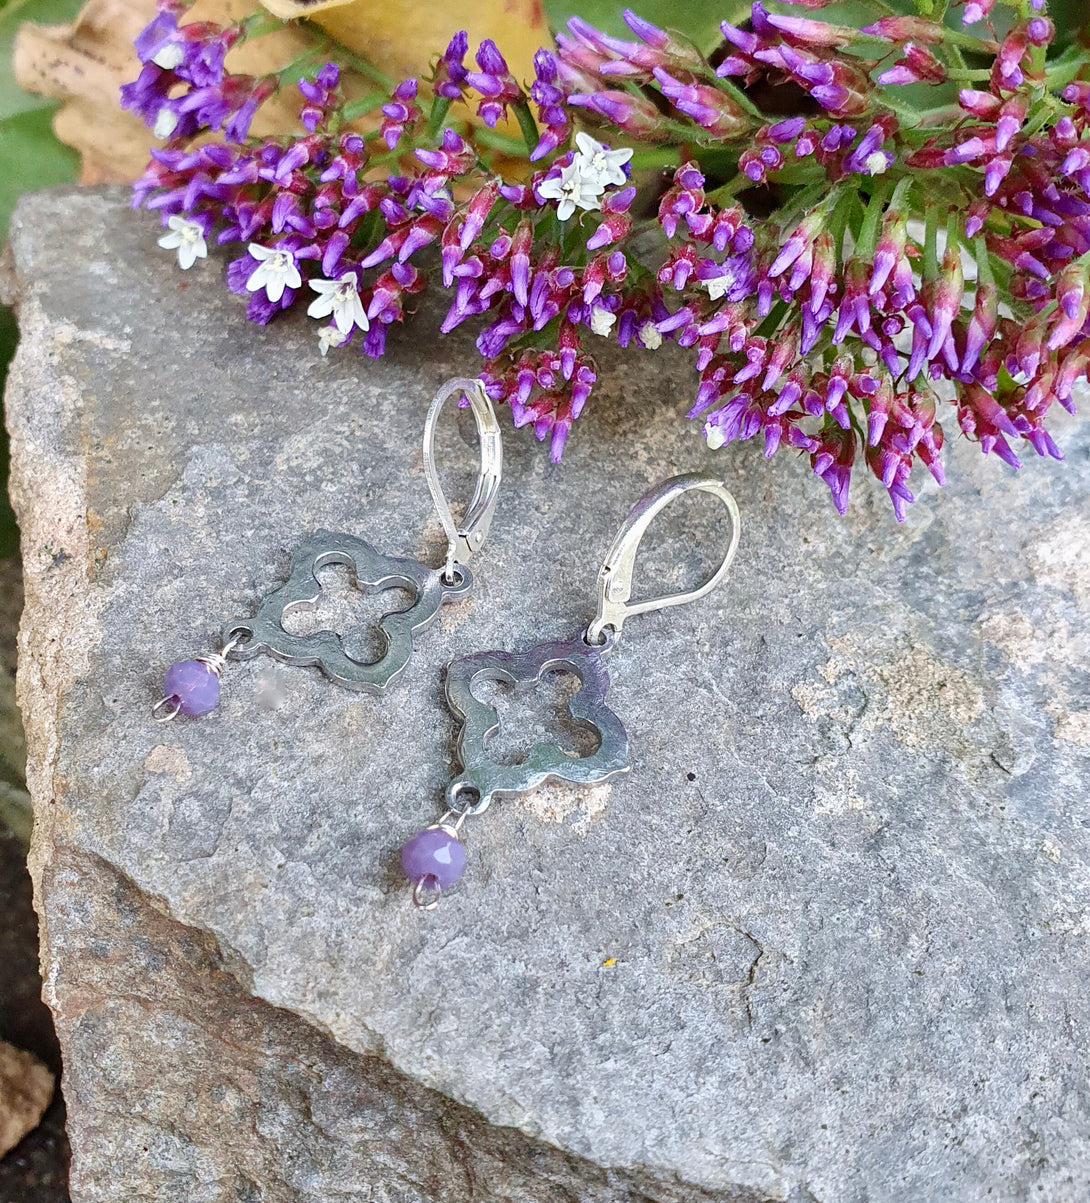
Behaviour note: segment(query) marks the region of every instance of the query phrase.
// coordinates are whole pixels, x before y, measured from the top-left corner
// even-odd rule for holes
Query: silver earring
[[[158,721],[170,721],[180,714],[195,716],[208,713],[218,704],[221,672],[229,659],[248,660],[263,654],[292,666],[316,666],[337,685],[353,690],[381,695],[400,676],[412,653],[415,637],[434,622],[444,602],[467,595],[474,584],[469,562],[484,544],[496,506],[502,474],[502,440],[494,408],[479,381],[457,377],[446,382],[433,397],[424,426],[423,463],[432,498],[449,543],[444,567],[434,570],[414,559],[385,555],[368,542],[353,535],[318,530],[293,550],[289,580],[262,600],[254,617],[235,619],[224,625],[220,651],[170,665],[164,679],[163,697],[151,708]],[[337,632],[326,630],[296,636],[283,629],[284,615],[313,608],[323,591],[316,572],[335,563],[350,567],[358,584],[375,589],[404,588],[414,599],[408,609],[384,615],[378,624],[386,645],[378,660],[365,664],[348,655]],[[462,393],[468,398],[480,439],[480,466],[475,490],[461,526],[456,523],[439,481],[434,452],[437,423],[445,401]]]
[[[605,702],[610,684],[604,661],[619,639],[625,620],[636,615],[697,600],[712,591],[724,578],[738,546],[740,522],[736,501],[721,481],[697,473],[669,478],[647,493],[632,509],[618,533],[599,572],[597,614],[585,631],[568,641],[542,644],[522,653],[486,651],[451,662],[446,673],[445,699],[458,727],[456,750],[461,769],[445,790],[446,811],[437,823],[414,836],[401,848],[401,866],[413,885],[413,901],[425,909],[434,909],[443,890],[462,877],[467,859],[460,832],[466,817],[483,813],[496,796],[522,794],[551,779],[583,785],[603,782],[628,769],[628,738],[620,719]],[[656,515],[676,497],[691,490],[705,491],[720,500],[730,515],[730,538],[723,560],[709,579],[693,590],[634,603],[630,602],[636,555],[641,540]],[[574,759],[553,743],[537,742],[521,764],[498,764],[489,756],[488,739],[500,726],[497,711],[474,696],[474,684],[488,680],[503,682],[520,691],[529,691],[550,671],[574,673],[581,685],[568,704],[574,723],[596,735],[599,747],[592,754]]]

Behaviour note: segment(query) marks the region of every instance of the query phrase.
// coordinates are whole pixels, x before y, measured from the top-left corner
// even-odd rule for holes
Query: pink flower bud
[[[944,30],[940,24],[916,16],[887,16],[861,29],[862,33],[884,38],[896,42],[914,41],[938,45],[944,38]]]
[[[977,284],[974,310],[967,327],[964,349],[961,362],[961,371],[970,373],[976,366],[982,351],[992,338],[995,331],[998,312],[998,290],[994,284]]]
[[[747,122],[741,110],[726,93],[715,87],[697,83],[686,84],[669,74],[664,68],[655,67],[654,75],[664,94],[679,110],[692,118],[698,125],[718,137],[727,138],[735,136],[746,128]]]
[[[994,6],[996,0],[967,0],[963,16],[963,23],[967,25],[977,23],[986,19]]]
[[[858,38],[857,30],[853,27],[832,24],[811,19],[768,14],[766,18],[768,24],[780,32],[785,39],[792,43],[803,47],[840,48],[847,46]]]
[[[946,78],[945,67],[932,53],[922,46],[909,42],[903,48],[903,57],[890,69],[878,76],[878,82],[883,85],[925,82],[936,84],[944,82]]]
[[[580,94],[573,94],[568,97],[569,104],[590,108],[608,119],[625,133],[648,140],[659,141],[669,137],[662,116],[650,100],[624,92],[607,90]]]
[[[1002,105],[996,127],[995,147],[997,152],[1001,153],[1005,151],[1016,134],[1020,131],[1026,115],[1028,105],[1026,99],[1020,96],[1015,96],[1010,98]]]
[[[899,261],[903,258],[907,240],[907,227],[905,218],[902,214],[888,213],[884,220],[882,233],[876,246],[871,277],[867,294],[872,297],[882,290]]]
[[[994,120],[1002,105],[1001,98],[990,92],[984,92],[965,88],[960,91],[958,99],[959,106],[972,115],[983,120]]]

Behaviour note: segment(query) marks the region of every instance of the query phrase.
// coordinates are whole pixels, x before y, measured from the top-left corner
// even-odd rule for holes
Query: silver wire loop
[[[414,885],[412,892],[412,901],[415,906],[425,911],[431,911],[437,908],[443,891],[436,878],[429,874],[419,879]]]
[[[479,380],[466,378],[453,378],[443,384],[433,398],[425,422],[423,445],[423,464],[432,498],[448,540],[448,551],[442,578],[448,582],[454,579],[456,564],[465,565],[484,543],[493,517],[502,475],[502,442],[499,424],[491,401]],[[440,412],[447,399],[460,394],[467,396],[477,427],[480,445],[480,466],[475,490],[460,526],[456,522],[441,486],[435,461],[435,437]]]
[[[707,594],[723,580],[737,549],[740,531],[740,517],[735,499],[720,480],[697,472],[673,477],[662,482],[642,497],[629,513],[613,542],[598,575],[598,603],[596,616],[587,629],[585,639],[591,645],[601,645],[608,630],[618,637],[626,619],[632,616],[697,600]],[[712,494],[724,504],[731,518],[731,536],[724,558],[710,578],[693,590],[630,603],[636,557],[641,540],[657,514],[678,496],[694,489]]]
[[[180,712],[180,704],[175,697],[163,697],[151,707],[151,712],[155,721],[159,723],[165,723],[174,720]],[[162,707],[170,705],[171,709],[162,714],[157,713]]]

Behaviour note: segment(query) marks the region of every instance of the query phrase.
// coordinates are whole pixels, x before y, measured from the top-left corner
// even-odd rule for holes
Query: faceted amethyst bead
[[[434,887],[444,889],[458,881],[464,873],[466,862],[466,855],[464,846],[458,837],[439,826],[422,831],[415,835],[402,846],[400,854],[402,868],[409,880],[416,884],[428,878],[434,879]]]
[[[163,686],[164,697],[174,700],[178,706],[179,712],[188,716],[198,716],[206,714],[215,708],[219,700],[220,684],[218,674],[206,664],[198,660],[188,660],[172,663],[165,674]]]

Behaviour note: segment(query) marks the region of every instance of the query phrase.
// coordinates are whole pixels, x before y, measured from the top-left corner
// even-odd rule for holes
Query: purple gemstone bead
[[[176,700],[180,713],[190,716],[205,715],[215,708],[219,701],[220,685],[218,674],[206,664],[198,660],[187,660],[173,663],[165,674],[163,686],[164,697]]]
[[[402,869],[413,884],[432,877],[437,888],[445,889],[460,879],[464,872],[466,864],[466,855],[464,845],[456,836],[441,828],[428,828],[415,835],[402,846],[400,854]]]

